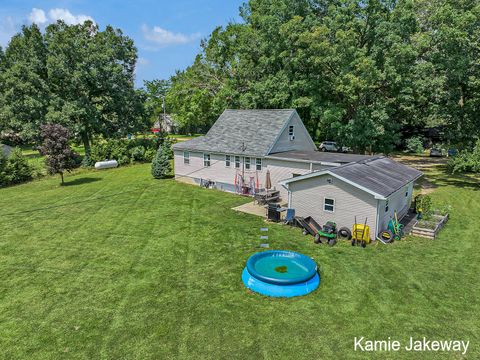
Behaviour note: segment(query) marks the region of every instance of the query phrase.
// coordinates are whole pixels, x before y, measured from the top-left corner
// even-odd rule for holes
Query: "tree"
[[[171,85],[170,80],[154,80],[150,81],[144,81],[145,95],[145,110],[147,115],[149,119],[149,124],[152,125],[157,121],[164,111],[163,105],[165,97]]]
[[[34,24],[29,27],[24,26],[19,34],[13,36],[1,61],[3,69],[0,73],[0,129],[9,130],[19,134],[24,141],[39,141],[39,127],[44,122],[49,102],[49,94],[46,63],[46,46],[42,35],[38,27]]]
[[[167,101],[177,121],[190,127],[201,126],[208,127],[226,107],[237,108],[296,108],[315,140],[333,140],[359,151],[389,152],[401,143],[402,132],[408,127],[414,133],[426,126],[445,124],[451,128],[452,141],[468,142],[480,134],[477,112],[480,107],[480,77],[478,64],[480,44],[480,3],[472,0],[434,2],[427,0],[347,0],[341,1],[319,0],[251,0],[241,8],[242,24],[232,24],[214,30],[209,38],[202,42],[200,52],[191,66],[172,77],[172,85],[167,95]]]
[[[134,72],[137,56],[136,49],[131,39],[123,35],[121,31],[108,26],[102,31],[90,21],[77,25],[68,25],[60,21],[47,27],[45,36],[48,50],[47,65],[50,88],[52,96],[47,118],[51,122],[62,124],[69,128],[72,134],[83,142],[87,157],[90,153],[90,146],[93,135],[99,134],[109,137],[119,137],[136,131],[143,127],[143,106],[141,93],[134,89]]]
[[[77,155],[70,147],[69,142],[69,133],[68,129],[59,124],[46,124],[41,126],[41,135],[43,139],[43,144],[40,149],[42,154],[46,155],[46,164],[49,175],[60,174],[61,178],[61,184],[64,185],[64,172],[73,170],[77,165],[76,159]]]
[[[171,143],[168,141],[164,141],[157,151],[156,155],[152,162],[151,172],[153,177],[157,179],[161,179],[167,177],[171,172],[170,156],[171,152]]]

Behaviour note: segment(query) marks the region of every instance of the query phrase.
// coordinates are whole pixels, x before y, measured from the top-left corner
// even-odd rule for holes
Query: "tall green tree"
[[[190,67],[174,76],[167,98],[175,118],[184,124],[209,126],[226,107],[241,108],[281,108],[292,107],[298,110],[311,134],[318,140],[332,139],[361,151],[389,152],[401,142],[402,133],[408,129],[419,130],[426,126],[447,125],[453,130],[448,132],[458,142],[480,132],[480,127],[474,114],[479,104],[478,88],[479,30],[479,3],[473,0],[418,1],[408,0],[344,0],[340,1],[320,0],[250,0],[240,10],[245,23],[218,28],[202,44],[200,53]]]
[[[43,123],[46,115],[50,97],[46,64],[46,46],[42,35],[38,27],[34,24],[28,27],[24,26],[19,34],[12,37],[1,62],[3,69],[0,73],[0,124],[1,128],[10,130],[20,134],[25,141],[35,141],[39,139],[38,128]]]
[[[121,136],[138,129],[141,125],[143,107],[141,95],[134,88],[134,71],[137,58],[137,52],[133,42],[118,29],[107,26],[104,31],[100,31],[97,25],[89,21],[76,25],[68,25],[60,21],[47,27],[45,36],[48,51],[47,62],[48,76],[52,97],[47,116],[48,121],[63,124],[68,127],[76,137],[82,141],[88,156],[93,135],[99,134],[110,137]]]

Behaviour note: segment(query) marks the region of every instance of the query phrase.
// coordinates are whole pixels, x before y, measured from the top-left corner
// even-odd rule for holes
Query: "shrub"
[[[417,213],[421,213],[423,218],[429,218],[433,211],[433,206],[431,197],[429,195],[425,195],[421,194],[422,195],[418,195],[415,199],[415,203],[416,207],[415,209]]]
[[[170,142],[165,142],[158,150],[155,157],[152,162],[151,173],[154,178],[159,179],[167,177],[171,172],[171,166],[170,161],[169,154],[171,150]]]
[[[480,138],[476,143],[472,151],[464,151],[460,152],[457,156],[451,158],[448,163],[448,170],[452,173],[469,173],[467,172],[480,173]]]
[[[69,141],[69,133],[68,129],[59,124],[45,124],[41,126],[41,135],[43,139],[43,144],[41,147],[41,153],[46,155],[45,163],[49,174],[60,174],[61,178],[61,184],[64,185],[64,172],[67,171],[69,172],[78,166],[78,155],[70,148]]]
[[[164,139],[154,138],[152,139],[133,139],[129,140],[125,139],[109,139],[93,145],[91,149],[91,154],[88,163],[85,165],[93,166],[95,162],[107,160],[118,160],[119,165],[123,165],[135,162],[151,162],[155,156],[156,152],[160,145],[167,141]]]
[[[145,151],[144,158],[146,162],[152,162],[156,154],[156,151],[153,149],[148,149]]]
[[[142,146],[136,146],[131,149],[130,152],[132,162],[138,161],[139,162],[144,161],[145,159],[145,148]]]
[[[27,159],[23,155],[21,149],[15,148],[10,154],[8,158],[6,158],[2,155],[0,155],[0,186],[5,186],[22,183],[31,180],[33,176],[33,170],[32,166],[28,163]]]
[[[420,136],[414,136],[406,140],[406,148],[408,152],[413,153],[420,154],[424,152],[423,143],[424,139]]]

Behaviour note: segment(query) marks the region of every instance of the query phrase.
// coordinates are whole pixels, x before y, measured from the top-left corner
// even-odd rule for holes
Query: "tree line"
[[[61,123],[76,140],[83,143],[88,154],[94,136],[117,137],[148,129],[163,111],[163,97],[169,112],[184,132],[206,132],[225,108],[296,108],[315,141],[333,140],[359,151],[389,152],[400,145],[405,138],[419,133],[424,127],[443,127],[447,143],[463,148],[474,144],[480,133],[479,109],[480,105],[480,3],[476,0],[251,0],[240,8],[242,22],[216,28],[201,44],[201,50],[190,67],[178,71],[170,79],[145,82],[145,89],[134,89],[134,74],[137,52],[132,39],[110,26],[101,31],[97,25],[89,21],[79,25],[68,25],[60,21],[47,27],[43,33],[35,24],[23,27],[21,32],[13,37],[5,50],[0,50],[0,133],[18,135],[25,141],[38,143],[41,123]]]
[[[93,136],[118,137],[143,129],[148,126],[145,120],[146,114],[144,105],[145,99],[144,92],[134,89],[134,71],[137,58],[137,51],[132,40],[109,25],[101,32],[98,26],[90,21],[77,25],[68,25],[61,21],[48,26],[42,34],[37,25],[24,26],[19,34],[14,35],[4,51],[0,50],[0,132],[5,136],[19,136],[23,142],[39,143],[41,139],[41,125],[47,123],[61,124],[66,127],[75,139],[83,144],[88,156]]]
[[[480,3],[476,0],[251,0],[240,8],[240,14],[244,21],[216,28],[208,38],[201,43],[201,50],[190,67],[177,73],[170,79],[171,85],[167,93],[167,106],[183,128],[208,128],[225,108],[296,108],[315,140],[336,140],[359,151],[389,152],[400,144],[406,134],[414,134],[426,127],[442,126],[444,130],[446,142],[461,147],[473,144],[480,131],[479,111],[480,99]]]

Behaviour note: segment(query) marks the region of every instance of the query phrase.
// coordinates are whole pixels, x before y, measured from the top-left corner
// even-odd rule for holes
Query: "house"
[[[410,206],[414,181],[421,176],[421,172],[381,156],[319,152],[297,112],[291,109],[275,110],[225,110],[205,136],[175,144],[173,148],[176,180],[231,192],[252,194],[265,188],[266,175],[268,170],[273,188],[280,191],[282,202],[295,209],[298,216],[311,216],[321,224],[332,219],[339,226],[352,227],[356,215],[358,221],[368,221],[373,235],[384,229],[395,210],[401,218]]]
[[[169,133],[174,133],[177,129],[177,124],[169,114],[160,114],[158,118],[151,130],[154,133],[162,132]]]
[[[6,157],[8,157],[12,151],[13,150],[12,147],[0,143],[0,154]]]

